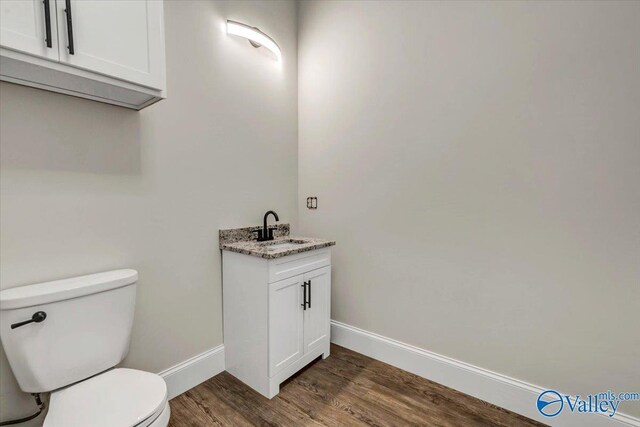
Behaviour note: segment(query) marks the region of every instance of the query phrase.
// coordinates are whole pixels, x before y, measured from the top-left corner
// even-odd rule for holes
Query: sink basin
[[[300,245],[306,243],[305,241],[299,240],[287,239],[289,240],[281,240],[272,242],[268,242],[260,243],[260,246],[265,246],[265,250],[278,250],[292,248]]]
[[[280,244],[276,244],[269,246],[267,246],[266,250],[275,250],[291,248],[296,246],[299,244],[291,243],[278,243]]]

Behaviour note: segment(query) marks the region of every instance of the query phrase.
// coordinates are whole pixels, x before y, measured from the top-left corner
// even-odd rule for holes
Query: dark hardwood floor
[[[330,357],[324,360],[317,360],[281,386],[280,393],[270,401],[225,372],[220,374],[170,401],[172,414],[169,427],[206,426],[401,426],[409,425],[434,426],[542,426],[542,424],[391,366],[333,344]]]

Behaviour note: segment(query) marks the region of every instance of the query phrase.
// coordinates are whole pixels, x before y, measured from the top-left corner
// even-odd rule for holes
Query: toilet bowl
[[[42,427],[165,427],[169,424],[170,408],[167,399],[167,387],[163,378],[155,374],[134,369],[114,368],[128,353],[133,319],[138,273],[134,270],[119,270],[3,290],[0,294],[0,337],[11,368],[21,389],[29,393],[51,392],[48,411]]]
[[[43,427],[111,427],[115,426],[138,427],[165,427],[168,422],[170,411],[167,400],[167,389],[164,380],[155,374],[137,370],[120,368],[108,371],[81,382],[53,392],[50,397],[49,408]]]

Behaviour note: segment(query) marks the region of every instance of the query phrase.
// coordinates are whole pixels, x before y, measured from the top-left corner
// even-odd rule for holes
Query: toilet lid
[[[143,426],[152,422],[164,408],[167,400],[167,390],[165,381],[159,375],[137,370],[120,368],[111,370],[81,382],[51,393],[49,408],[43,427],[124,427]]]

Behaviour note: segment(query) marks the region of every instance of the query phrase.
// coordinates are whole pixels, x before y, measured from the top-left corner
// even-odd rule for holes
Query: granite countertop
[[[259,226],[234,229],[219,230],[220,241],[219,245],[221,250],[226,250],[252,256],[268,259],[274,259],[290,255],[318,249],[335,245],[335,241],[323,239],[302,237],[292,237],[288,234],[290,229],[289,224],[279,224],[274,227],[274,240],[262,242],[257,241],[254,231],[261,229]],[[292,244],[284,247],[274,248],[274,245],[285,244],[288,243]]]

